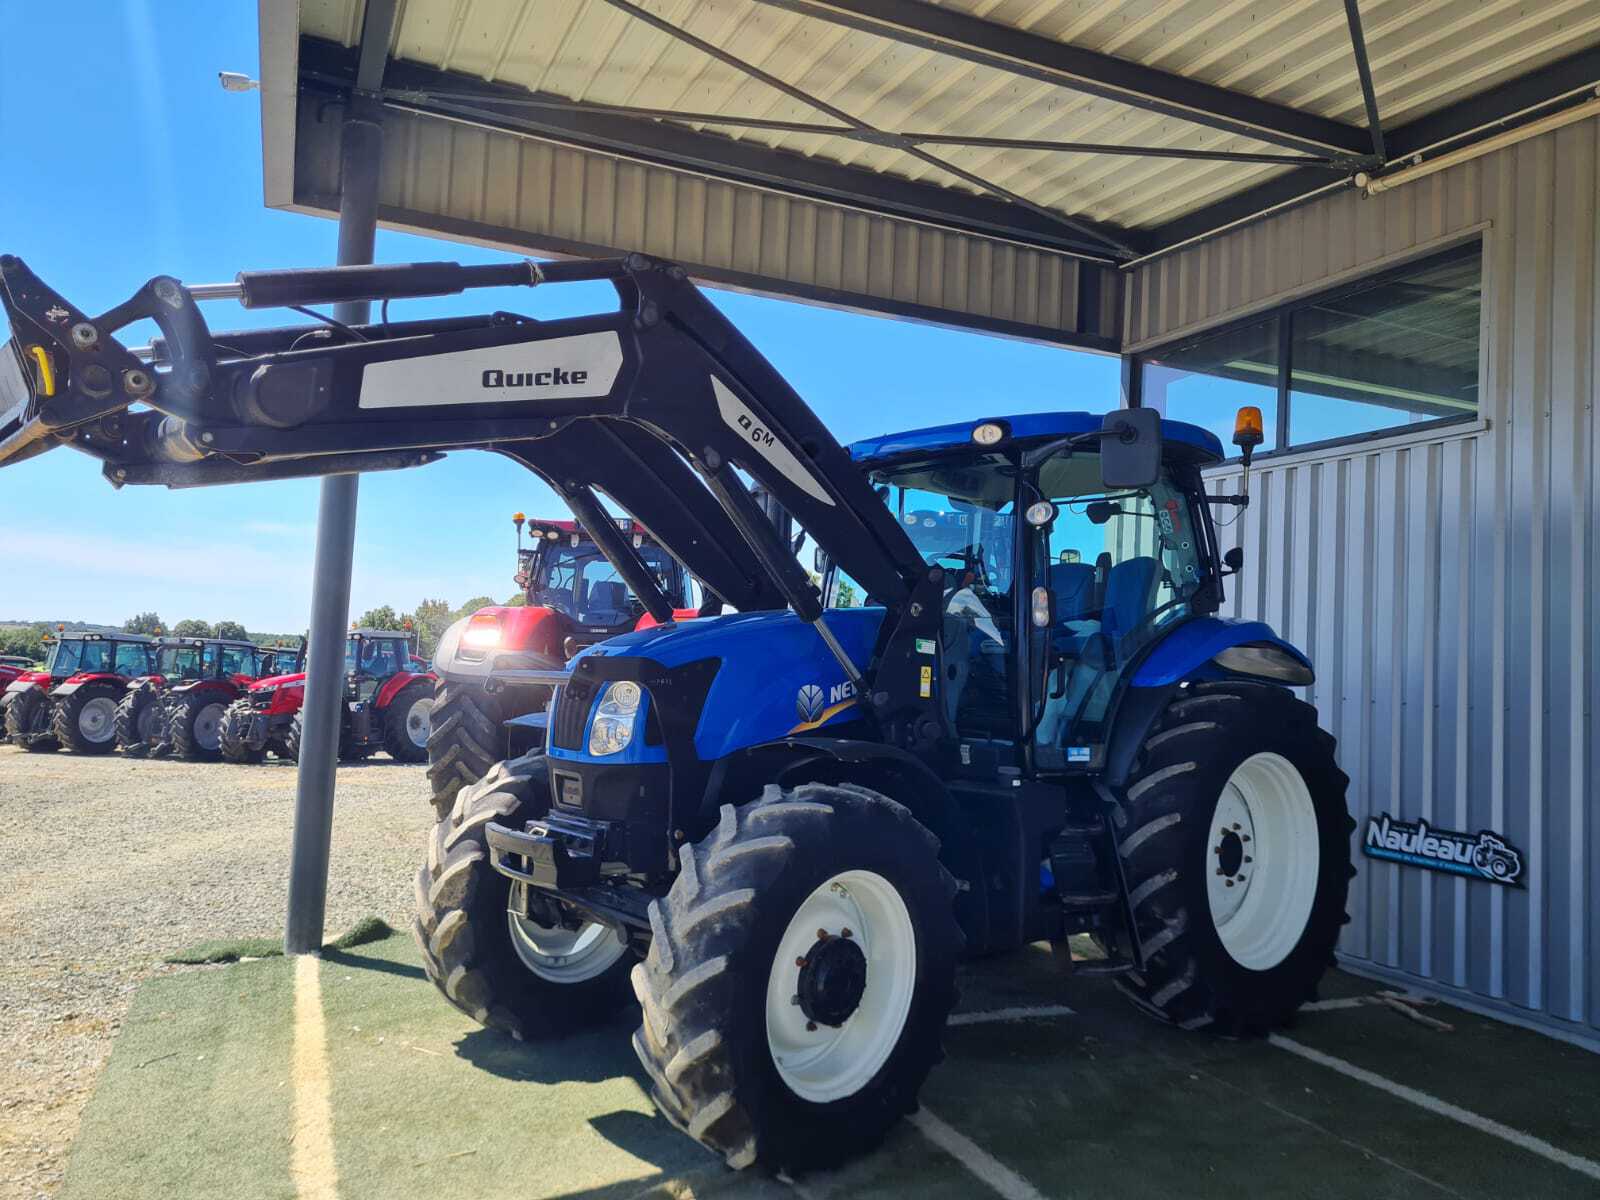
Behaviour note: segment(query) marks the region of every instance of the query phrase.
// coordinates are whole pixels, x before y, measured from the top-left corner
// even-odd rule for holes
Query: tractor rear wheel
[[[573,922],[576,929],[544,924],[507,911],[512,881],[492,869],[485,830],[490,821],[517,828],[547,811],[550,784],[542,752],[495,765],[481,781],[461,790],[452,811],[433,827],[427,858],[416,877],[416,918],[412,924],[427,975],[450,1003],[480,1023],[519,1039],[564,1033],[599,1023],[628,999],[628,973],[636,959],[622,939],[605,925]]]
[[[283,738],[281,757],[298,762],[303,738],[303,708],[294,713],[289,727]],[[369,745],[352,746],[341,714],[341,725],[337,758],[339,762],[360,762],[371,756],[375,748]]]
[[[238,764],[253,764],[263,762],[267,752],[266,746],[253,747],[244,739],[255,711],[248,698],[241,697],[229,705],[225,711],[219,733],[219,748],[221,756],[225,761]]]
[[[669,1121],[741,1169],[757,1161],[775,1169],[798,1170],[830,1166],[875,1147],[901,1117],[915,1111],[921,1085],[942,1056],[941,1033],[956,996],[955,969],[964,942],[952,909],[957,883],[939,863],[939,842],[907,809],[879,793],[854,785],[807,784],[788,791],[769,785],[760,800],[740,808],[724,805],[718,828],[702,842],[680,849],[681,870],[665,898],[650,904],[653,944],[632,978],[644,1015],[633,1041],[658,1106]]]
[[[168,734],[176,756],[187,761],[215,761],[220,757],[221,729],[227,704],[214,690],[190,692],[178,697],[171,713]]]
[[[11,695],[5,711],[5,734],[12,744],[32,752],[49,752],[59,749],[60,744],[51,732],[49,698],[44,689],[35,685]]]
[[[1315,709],[1280,687],[1229,681],[1191,686],[1178,693],[1146,740],[1113,818],[1146,962],[1145,971],[1119,979],[1118,986],[1144,1011],[1168,1023],[1234,1035],[1264,1034],[1287,1023],[1300,1005],[1314,998],[1344,923],[1349,880],[1353,875],[1345,775],[1336,764],[1334,739],[1318,727]]]
[[[410,763],[423,762],[428,756],[430,715],[434,705],[434,689],[430,681],[423,679],[408,684],[393,697],[383,713],[384,748],[393,760]]]
[[[503,710],[499,698],[488,693],[479,683],[441,679],[436,687],[427,743],[428,771],[432,801],[439,821],[450,815],[460,789],[481,779],[501,758]]]
[[[136,757],[146,755],[165,738],[165,722],[162,710],[160,689],[153,680],[141,680],[127,690],[117,705],[115,724],[116,743],[125,754]]]
[[[53,699],[51,705],[51,729],[55,739],[65,748],[83,754],[106,754],[116,748],[116,729],[117,695],[112,686],[90,684],[81,687],[67,696]]]

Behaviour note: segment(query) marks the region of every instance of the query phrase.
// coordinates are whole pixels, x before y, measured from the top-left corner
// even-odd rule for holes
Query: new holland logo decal
[[[800,722],[787,732],[791,734],[817,728],[856,703],[856,686],[847,680],[830,686],[826,691],[819,684],[806,684],[799,688],[796,697],[796,712]]]
[[[1525,857],[1502,834],[1487,830],[1473,834],[1430,827],[1426,821],[1405,822],[1383,814],[1368,820],[1363,850],[1368,857],[1457,874],[1519,888],[1524,887]]]

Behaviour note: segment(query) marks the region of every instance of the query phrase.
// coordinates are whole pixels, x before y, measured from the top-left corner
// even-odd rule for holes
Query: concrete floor
[[[1345,1001],[1375,992],[1376,984],[1331,974],[1320,1007],[1272,1042],[1235,1042],[1169,1030],[1137,1015],[1105,981],[1069,979],[1044,946],[966,969],[960,1016],[947,1033],[949,1060],[930,1077],[922,1112],[875,1155],[840,1170],[793,1181],[728,1170],[653,1114],[628,1043],[632,1013],[588,1035],[552,1044],[519,1044],[479,1029],[441,1002],[423,979],[408,938],[394,938],[329,957],[311,971],[326,1050],[317,1080],[296,1048],[293,1015],[306,1019],[304,978],[297,1010],[295,964],[278,959],[194,971],[144,984],[87,1114],[67,1172],[67,1197],[517,1196],[826,1197],[1224,1197],[1600,1196],[1600,1062],[1583,1050],[1440,1005],[1422,1011],[1454,1028],[1432,1029],[1378,1003]]]

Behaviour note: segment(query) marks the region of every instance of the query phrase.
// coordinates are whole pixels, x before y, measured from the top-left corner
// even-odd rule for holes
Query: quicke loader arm
[[[602,490],[648,526],[681,563],[741,610],[789,605],[830,642],[817,590],[747,488],[740,471],[776,497],[827,554],[890,610],[879,654],[911,609],[922,637],[935,632],[938,588],[909,540],[833,436],[782,377],[676,266],[633,254],[619,259],[472,266],[432,263],[240,273],[234,284],[190,288],[158,275],[120,306],[92,319],[52,290],[14,256],[0,256],[0,293],[14,336],[0,356],[0,466],[63,443],[102,459],[112,483],[156,483],[179,487],[420,465],[451,449],[485,449],[509,455],[542,477],[582,515],[601,512],[592,489]],[[617,311],[545,322],[502,313],[359,326],[301,326],[211,335],[196,300],[230,298],[250,307],[288,307],[337,301],[453,294],[474,287],[548,284],[608,279],[620,295]],[[115,340],[116,330],[148,316],[164,334],[142,358]],[[630,547],[617,538],[605,549],[627,576],[645,573]]]

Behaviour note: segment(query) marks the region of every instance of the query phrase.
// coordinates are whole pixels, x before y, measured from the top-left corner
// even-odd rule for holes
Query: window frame
[[[1483,403],[1484,382],[1487,372],[1485,319],[1489,260],[1487,230],[1480,231],[1447,245],[1432,245],[1424,252],[1347,279],[1334,286],[1309,291],[1276,304],[1263,306],[1128,355],[1129,407],[1143,407],[1143,372],[1149,361],[1221,335],[1276,318],[1278,343],[1276,387],[1276,449],[1256,451],[1252,462],[1273,462],[1341,447],[1391,441],[1430,440],[1443,432],[1476,433],[1489,427]],[[1476,412],[1393,426],[1345,436],[1290,444],[1289,437],[1292,373],[1293,316],[1298,312],[1401,279],[1432,262],[1461,253],[1470,246],[1478,251],[1480,298],[1477,366],[1479,402]],[[1225,456],[1223,464],[1239,464],[1242,456],[1236,452]]]

